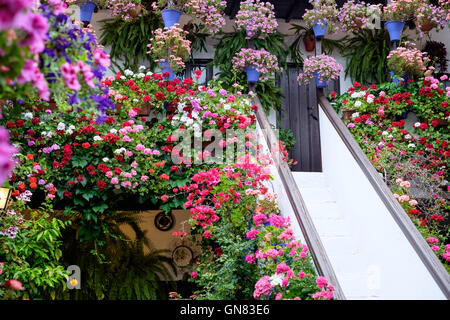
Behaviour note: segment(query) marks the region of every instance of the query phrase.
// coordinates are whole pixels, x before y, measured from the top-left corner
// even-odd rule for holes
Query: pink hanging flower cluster
[[[381,11],[378,5],[368,5],[364,2],[355,2],[354,0],[350,0],[342,6],[339,12],[338,17],[342,30],[347,32],[354,31],[360,28],[365,28],[370,16],[371,16]]]
[[[383,16],[384,20],[389,21],[396,21],[400,22],[409,20],[413,18],[418,8],[422,6],[424,1],[422,0],[393,0],[385,6],[383,10]]]
[[[311,9],[307,9],[302,17],[305,22],[310,29],[317,23],[322,27],[324,27],[323,21],[327,21],[327,29],[330,33],[335,32],[338,28],[338,13],[337,6],[334,0],[309,0],[309,2],[313,8]]]
[[[258,0],[246,0],[248,1],[241,2],[239,11],[236,16],[236,24],[239,30],[246,30],[248,39],[258,36],[263,39],[265,35],[276,32],[278,25],[276,18],[275,19],[274,6],[268,2],[265,3]]]
[[[257,71],[260,73],[260,81],[265,81],[275,72],[281,71],[281,69],[278,65],[278,61],[276,57],[264,49],[257,50],[253,49],[249,49],[243,48],[232,58],[233,69],[239,72],[245,71],[245,66],[255,66]]]
[[[321,81],[338,78],[342,69],[342,65],[336,62],[336,61],[333,57],[322,54],[321,55],[313,56],[309,58],[304,61],[303,73],[300,73],[297,79],[300,84],[309,82],[315,78],[315,74],[317,73],[320,80]]]
[[[416,10],[415,15],[416,18],[415,21],[417,29],[422,37],[424,34],[428,34],[429,30],[426,28],[434,28],[438,31],[444,29],[447,25],[448,19],[446,11],[443,8],[430,4],[425,3]]]
[[[142,16],[141,7],[141,0],[110,0],[107,1],[109,9],[112,9],[112,16],[119,17],[126,21],[130,21],[139,17]]]
[[[185,62],[189,57],[191,50],[190,48],[191,42],[185,38],[188,32],[180,28],[178,24],[176,24],[170,28],[158,29],[154,31],[153,37],[148,45],[149,50],[147,53],[155,57],[155,62],[162,62],[167,61],[172,69],[173,73],[185,68]]]
[[[387,64],[389,69],[398,75],[402,75],[407,74],[411,76],[423,76],[427,70],[427,65],[430,61],[426,53],[414,48],[406,47],[398,47],[397,49],[390,51],[390,52],[387,58]]]
[[[226,24],[223,12],[226,6],[226,1],[220,0],[189,0],[186,4],[189,13],[194,15],[197,18],[204,24],[207,29],[209,33],[219,33]]]

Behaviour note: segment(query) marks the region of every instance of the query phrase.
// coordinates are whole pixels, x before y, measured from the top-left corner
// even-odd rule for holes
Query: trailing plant
[[[319,26],[324,27],[324,22],[328,23],[327,24],[327,31],[331,33],[337,31],[338,27],[338,13],[337,6],[334,0],[309,0],[309,3],[314,7],[311,9],[306,9],[303,19],[307,25],[307,27],[311,28],[317,23]]]
[[[423,4],[423,0],[394,0],[389,3],[383,8],[383,13],[382,18],[386,21],[396,21],[401,22],[405,21],[412,20],[419,7]]]
[[[119,18],[113,18],[102,20],[100,44],[111,47],[110,56],[112,63],[116,69],[122,71],[126,69],[136,70],[140,64],[144,62],[149,65],[152,70],[157,65],[154,61],[147,53],[148,49],[147,47],[149,35],[155,30],[162,27],[162,21],[160,16],[153,13],[144,15],[133,21],[125,21]]]
[[[300,84],[309,82],[313,79],[317,78],[321,81],[338,78],[342,69],[342,66],[336,62],[336,61],[333,57],[323,54],[315,56],[312,56],[305,61],[303,71],[304,72],[300,73],[297,79]]]
[[[247,0],[240,3],[240,9],[236,15],[236,25],[239,31],[240,30],[246,31],[246,38],[248,39],[256,37],[263,39],[266,35],[271,34],[276,32],[278,25],[276,18],[275,19],[274,5],[269,2],[261,2],[258,0]]]
[[[80,243],[77,239],[77,220],[73,221],[74,228],[67,229],[64,233],[63,259],[67,265],[78,265],[82,271],[81,284],[81,289],[73,290],[65,290],[60,293],[59,299],[92,300],[144,300],[167,299],[166,294],[162,288],[163,283],[173,280],[173,276],[177,274],[177,270],[168,254],[168,250],[154,250],[146,234],[141,228],[135,212],[122,212],[110,217],[105,222],[109,231],[104,247],[91,242],[84,242]],[[132,233],[124,233],[125,228],[131,229]]]
[[[264,49],[257,50],[251,49],[247,49],[243,48],[233,57],[232,61],[233,65],[233,69],[237,72],[244,72],[247,66],[252,66],[256,68],[260,75],[259,81],[265,82],[272,74],[277,73],[281,71],[278,66],[278,62],[276,57],[268,52]]]
[[[248,85],[246,75],[242,73],[237,74],[232,72],[232,60],[236,53],[242,49],[248,47],[244,31],[237,31],[236,28],[233,32],[227,33],[221,33],[221,37],[215,47],[215,55],[212,64],[220,69],[217,78],[225,87],[232,87],[234,83],[238,83],[244,91],[248,91]],[[275,33],[267,36],[263,39],[257,38],[253,40],[254,45],[254,49],[261,49],[263,48],[278,58],[279,66],[286,70],[286,63],[288,51],[284,43],[284,35],[280,33]],[[257,82],[255,88],[259,98],[266,112],[271,109],[279,110],[281,106],[281,100],[282,96],[281,89],[277,86],[275,80],[270,79],[265,82]]]
[[[342,7],[339,11],[338,17],[340,24],[341,30],[348,32],[352,32],[356,31],[361,28],[366,28],[370,17],[376,14],[382,13],[378,5],[369,5],[362,2],[356,2],[353,0],[348,0]]]
[[[141,0],[103,0],[103,6],[106,8],[112,9],[112,17],[118,17],[125,21],[131,21],[138,18],[142,17],[142,15],[146,13],[144,8],[142,8]]]
[[[170,28],[158,29],[153,32],[153,37],[148,45],[149,49],[148,53],[156,63],[168,62],[173,72],[179,71],[185,69],[185,61],[187,61],[191,52],[190,41],[185,38],[188,32],[180,28],[178,24],[176,24]]]
[[[352,37],[343,42],[343,47],[341,51],[342,55],[346,58],[345,77],[349,77],[352,81],[356,81],[363,84],[385,82],[387,78],[386,66],[390,43],[388,34],[385,29],[379,29],[371,30],[363,29],[365,30],[360,30]]]

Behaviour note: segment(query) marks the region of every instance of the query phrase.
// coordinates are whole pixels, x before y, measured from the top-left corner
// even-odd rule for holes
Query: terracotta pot
[[[115,108],[112,110],[108,110],[105,112],[109,115],[116,115],[120,114],[120,112],[122,108],[122,102],[121,104],[120,102],[115,104]]]
[[[351,109],[347,110],[342,110],[343,116],[343,120],[348,121],[352,119],[352,114],[356,112],[356,110],[354,109]]]
[[[357,23],[356,21],[356,25],[357,26],[353,27],[353,31],[355,31],[355,32],[359,29],[360,29],[363,23],[360,19]]]
[[[308,40],[305,38],[303,38],[303,40],[305,47],[306,51],[310,52],[313,51],[314,51],[315,47],[315,42],[314,38],[313,40]]]
[[[140,110],[138,114],[140,116],[148,116],[150,113],[151,109],[151,105],[148,103],[144,103],[140,108]]]
[[[432,119],[430,123],[433,121],[436,121],[437,123],[437,127],[444,127],[449,125],[449,121],[447,119],[435,118],[436,119]]]
[[[141,4],[137,4],[136,6],[135,4],[135,8],[128,11],[128,14],[133,18],[137,17],[140,13],[142,9],[142,5]]]
[[[420,29],[423,33],[424,32],[427,36],[430,30],[431,31],[434,27],[430,20],[428,19],[426,19],[422,25]],[[416,20],[414,20],[416,27],[419,28],[419,23],[416,18]]]

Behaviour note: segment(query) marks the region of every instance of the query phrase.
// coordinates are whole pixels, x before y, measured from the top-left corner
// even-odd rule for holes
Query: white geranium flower
[[[154,73],[150,72],[147,72],[146,75],[148,76],[150,76]]]
[[[413,137],[409,134],[407,134],[406,136],[405,134],[405,139],[409,140],[410,139]]]
[[[386,138],[392,139],[393,137],[394,136],[390,135]]]
[[[60,122],[57,127],[57,130],[65,130],[66,126],[64,123]]]
[[[369,98],[368,96],[367,101],[369,103],[373,103],[374,99],[373,98]]]
[[[74,125],[70,125],[68,129],[70,130],[74,130],[75,128],[75,126]]]
[[[142,64],[139,68],[140,71],[145,70],[147,67],[143,65]]]
[[[124,74],[127,76],[134,75],[134,72],[128,69],[124,71]]]
[[[103,139],[101,137],[97,135],[98,136],[94,136],[93,140],[96,141],[100,141]]]
[[[359,116],[360,114],[357,112],[356,112],[352,114],[352,118],[355,118]]]
[[[359,101],[356,101],[354,105],[356,106],[354,107],[360,107],[362,103],[360,102],[362,101],[357,100]]]
[[[66,134],[69,135],[71,135],[73,132],[73,130],[69,129],[67,131],[66,129]]]
[[[114,134],[117,133],[117,130],[113,128],[113,129],[110,130],[110,133]]]
[[[382,135],[387,136],[389,133],[387,131],[383,131],[382,134]]]
[[[284,277],[284,274],[275,274],[269,278],[270,284],[273,286],[281,285]]]
[[[146,77],[145,76],[145,74],[143,73],[139,73],[137,76],[137,77],[142,78]]]
[[[134,97],[133,102],[139,102],[139,100],[135,98]]]
[[[121,80],[125,80],[127,78],[125,76],[121,76],[120,78]]]
[[[417,146],[415,144],[411,143],[412,144],[408,144],[408,148],[414,148]]]
[[[223,108],[226,110],[230,110],[231,109],[231,105],[229,104],[225,104]]]
[[[33,118],[33,114],[30,112],[26,113],[22,113],[24,114],[22,115],[25,120],[31,120]]]
[[[421,123],[419,122],[417,122],[412,125],[416,128],[420,127]]]
[[[354,92],[353,92],[350,97],[353,98],[357,98],[358,97],[358,93]]]
[[[108,162],[109,160],[110,159],[106,157],[101,160],[104,162]]]

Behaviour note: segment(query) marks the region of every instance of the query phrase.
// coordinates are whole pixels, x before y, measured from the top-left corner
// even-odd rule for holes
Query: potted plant
[[[204,26],[203,30],[213,34],[220,32],[225,25],[226,25],[226,21],[224,17],[223,11],[226,7],[226,1],[222,0],[189,0],[186,4],[185,8],[186,8],[188,14],[192,15],[196,18],[201,21],[201,25]]]
[[[125,21],[130,21],[135,19],[140,16],[144,10],[142,7],[141,0],[105,0],[104,4],[106,8],[112,9],[112,16],[119,17]]]
[[[423,76],[427,70],[427,65],[430,60],[425,53],[417,49],[409,47],[409,43],[405,43],[405,47],[400,47],[390,52],[387,58],[387,65],[393,74],[390,74],[396,76],[400,76],[405,84],[407,83],[408,79],[412,79]],[[395,78],[393,82],[396,82]]]
[[[418,32],[422,34],[428,35],[430,31],[434,28],[438,31],[445,28],[447,25],[447,15],[445,10],[437,6],[425,2],[420,5],[415,14],[415,19],[414,21],[417,28]]]
[[[299,84],[308,83],[313,79],[315,79],[317,88],[325,88],[329,79],[334,79],[338,78],[342,69],[342,65],[336,62],[334,58],[324,54],[313,56],[306,59],[304,63],[303,72],[299,74],[298,79]]]
[[[159,29],[155,30],[153,37],[148,45],[149,49],[148,54],[151,54],[155,61],[160,64],[163,72],[170,72],[169,80],[173,80],[176,72],[183,70],[185,67],[185,62],[189,57],[191,51],[190,46],[191,42],[185,38],[187,33],[176,24],[170,28]]]
[[[401,34],[405,24],[405,21],[412,20],[416,11],[421,5],[421,0],[397,0],[391,2],[384,7],[383,12],[383,18],[386,22],[385,21],[385,26],[389,33],[390,39],[392,41],[399,41],[401,38]]]
[[[355,32],[361,28],[365,28],[368,21],[369,17],[381,11],[378,5],[367,5],[363,2],[358,3],[353,0],[349,0],[349,1],[345,3],[339,11],[338,17],[342,30],[346,32]]]
[[[65,0],[65,2],[69,5],[73,4],[77,4],[80,8],[80,21],[84,22],[87,24],[91,22],[92,16],[92,15],[97,7],[97,5],[103,5],[104,0],[88,0],[90,1],[82,0]]]
[[[248,1],[241,2],[239,11],[236,16],[236,24],[238,29],[247,31],[247,39],[249,39],[257,36],[262,37],[265,35],[276,32],[278,25],[275,17],[274,6],[268,2],[265,3],[258,0],[246,0]]]
[[[338,13],[336,4],[334,0],[310,0],[310,2],[313,7],[312,9],[307,9],[303,15],[303,19],[306,23],[308,27],[313,29],[316,38],[323,38],[327,31],[332,33],[332,32],[336,31],[338,23],[337,17]]]
[[[263,49],[257,50],[253,49],[249,49],[243,48],[232,58],[233,69],[238,72],[242,72],[245,70],[247,73],[248,82],[255,83],[259,80],[264,82],[268,79],[270,75],[281,70],[278,65],[278,61],[276,57],[267,51]]]

